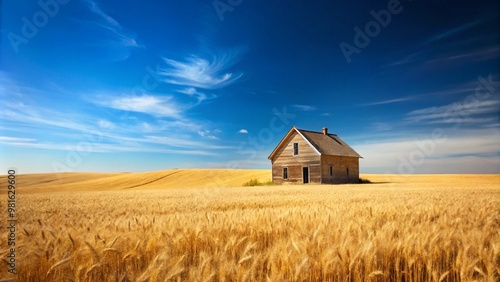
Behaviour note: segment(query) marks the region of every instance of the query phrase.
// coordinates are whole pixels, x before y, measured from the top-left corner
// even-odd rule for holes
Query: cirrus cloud
[[[112,98],[105,104],[109,107],[116,109],[141,113],[148,114],[157,117],[164,117],[179,118],[182,111],[182,107],[173,101],[172,97],[166,96],[142,95],[144,96],[139,96],[117,97]]]
[[[103,39],[94,43],[95,46],[99,46],[105,55],[114,61],[122,61],[128,59],[134,48],[143,48],[144,46],[138,43],[135,34],[127,30],[116,20],[108,14],[93,0],[86,0],[84,2],[89,10],[96,16],[94,20],[87,22],[88,26],[94,28],[93,33],[96,38],[99,38],[98,34],[101,34]]]
[[[232,53],[228,53],[222,56],[212,56],[211,60],[195,55],[190,55],[182,60],[176,60],[168,58],[162,58],[168,67],[164,68],[159,71],[159,75],[163,76],[166,83],[206,89],[217,89],[231,84],[240,79],[243,75],[243,73],[234,73],[226,71],[225,70],[235,64],[238,60],[237,56]]]
[[[290,105],[294,108],[300,111],[315,111],[317,108],[314,106],[310,105],[306,105],[294,104],[295,105]]]

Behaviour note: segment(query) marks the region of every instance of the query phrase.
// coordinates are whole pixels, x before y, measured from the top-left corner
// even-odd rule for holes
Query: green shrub
[[[250,179],[250,180],[243,184],[243,186],[268,186],[273,185],[273,182],[270,180],[265,182],[261,182],[257,179]]]

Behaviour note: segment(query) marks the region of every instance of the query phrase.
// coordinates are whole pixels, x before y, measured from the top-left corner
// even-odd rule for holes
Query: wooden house
[[[323,128],[322,132],[318,132],[299,129],[294,126],[290,130],[279,143],[268,158],[272,163],[272,180],[276,183],[311,183],[320,184],[327,183],[331,184],[336,183],[357,183],[359,180],[359,158],[363,158],[336,134],[329,134],[327,128]]]

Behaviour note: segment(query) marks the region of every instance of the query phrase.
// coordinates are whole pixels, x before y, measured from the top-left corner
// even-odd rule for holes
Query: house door
[[[303,167],[303,183],[305,184],[309,183],[309,167]]]

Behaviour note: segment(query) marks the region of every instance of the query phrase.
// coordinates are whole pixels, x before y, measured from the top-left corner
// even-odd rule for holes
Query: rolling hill
[[[198,188],[231,187],[240,186],[251,179],[257,179],[262,182],[271,180],[271,172],[268,170],[241,170],[219,169],[173,169],[169,170],[137,173],[58,173],[17,175],[17,185],[18,191],[27,192],[82,191],[103,191],[107,190],[142,189],[189,188]],[[0,176],[0,182],[7,183],[6,176]]]

